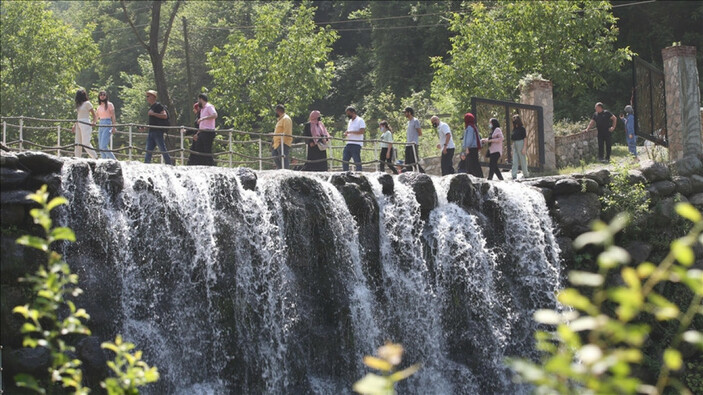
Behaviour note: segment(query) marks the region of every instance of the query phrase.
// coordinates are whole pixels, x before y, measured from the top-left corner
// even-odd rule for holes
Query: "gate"
[[[489,136],[488,121],[492,118],[498,119],[505,138],[502,155],[499,161],[499,168],[510,169],[512,161],[512,143],[510,137],[512,130],[512,118],[513,114],[519,114],[527,133],[526,141],[527,163],[530,171],[542,171],[545,163],[545,145],[543,111],[542,107],[512,102],[473,97],[471,97],[471,110],[475,117],[482,138]],[[487,166],[487,162],[481,162],[482,165]],[[479,156],[485,160],[483,153]]]
[[[656,67],[642,60],[638,57],[634,57],[632,64],[633,91],[632,104],[634,109],[635,123],[635,132],[637,136],[661,145],[668,147],[665,90],[664,73]]]

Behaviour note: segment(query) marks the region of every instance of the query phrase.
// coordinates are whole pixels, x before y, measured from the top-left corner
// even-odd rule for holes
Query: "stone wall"
[[[555,148],[556,164],[557,168],[578,165],[582,159],[590,157],[596,157],[598,152],[597,139],[597,132],[596,129],[566,136],[555,136]]]
[[[703,149],[703,144],[701,140],[700,86],[696,58],[696,48],[691,46],[675,46],[662,49],[662,57],[664,65],[667,121],[667,134],[669,142],[669,159],[674,160],[679,159],[685,156],[695,155]]]

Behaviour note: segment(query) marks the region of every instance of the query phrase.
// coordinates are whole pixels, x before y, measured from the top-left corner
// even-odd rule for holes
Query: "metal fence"
[[[492,118],[498,119],[505,138],[503,152],[499,161],[499,168],[510,168],[512,161],[512,146],[510,137],[512,130],[512,118],[513,114],[519,114],[527,133],[525,141],[527,162],[530,171],[542,171],[545,163],[545,145],[543,111],[542,107],[512,102],[473,97],[471,97],[471,108],[474,115],[482,137],[489,137],[488,121]],[[482,165],[487,166],[487,162],[482,162]]]
[[[644,61],[638,57],[634,57],[632,64],[633,84],[633,93],[632,102],[634,110],[635,122],[635,132],[638,136],[664,146],[668,146],[664,73],[656,67]]]
[[[282,134],[248,132],[231,129],[217,130],[212,154],[205,154],[190,150],[188,131],[197,131],[195,128],[180,126],[162,127],[158,128],[167,130],[165,137],[167,145],[167,151],[177,165],[185,165],[190,154],[212,156],[216,165],[228,167],[245,166],[265,170],[275,168],[274,160],[284,157],[271,155],[271,143],[274,137]],[[53,154],[59,156],[74,156],[75,147],[91,148],[84,145],[75,143],[72,127],[76,120],[37,118],[21,116],[17,117],[2,117],[2,144],[14,151],[34,150]],[[109,149],[101,151],[95,144],[92,148],[97,154],[106,151],[112,152],[118,160],[143,160],[145,152],[148,124],[112,124],[116,130],[110,136]],[[307,161],[308,143],[312,137],[304,136],[294,136],[294,141],[289,152],[291,169],[299,169],[307,163],[319,161]],[[345,138],[330,136],[331,145],[327,150],[327,158],[321,161],[328,161],[328,171],[342,171]],[[366,139],[362,148],[362,165],[366,166],[365,171],[379,171],[380,140]],[[412,146],[417,155],[417,144],[397,141],[392,144],[397,151],[404,151],[397,146]],[[154,150],[153,154],[163,160],[160,150]],[[355,162],[345,162],[353,167]],[[100,126],[93,125],[95,131]]]

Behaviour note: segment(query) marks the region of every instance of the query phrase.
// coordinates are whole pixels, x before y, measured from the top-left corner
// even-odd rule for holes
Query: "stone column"
[[[539,79],[530,82],[523,86],[521,90],[521,103],[531,105],[543,107],[543,117],[545,152],[545,159],[544,170],[556,170],[555,141],[555,135],[553,127],[553,118],[554,110],[552,89],[552,85],[551,81]],[[536,133],[528,133],[528,146],[538,148],[538,137]],[[531,158],[532,152],[528,152],[528,158]]]
[[[673,161],[688,156],[697,155],[703,148],[701,137],[701,123],[699,78],[696,61],[696,48],[692,46],[672,46],[662,50],[666,97],[667,132],[669,145],[669,159]]]

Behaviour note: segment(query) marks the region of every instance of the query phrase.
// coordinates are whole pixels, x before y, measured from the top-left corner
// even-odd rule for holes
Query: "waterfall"
[[[520,184],[479,182],[464,175],[440,178],[413,175],[349,174],[313,174],[285,171],[256,173],[241,169],[161,166],[103,161],[72,160],[65,163],[62,176],[63,193],[71,202],[58,216],[61,223],[74,229],[78,241],[64,247],[65,258],[79,277],[84,292],[76,302],[88,310],[94,334],[107,341],[118,333],[144,351],[144,358],[160,370],[161,380],[147,389],[146,393],[349,393],[353,382],[366,372],[361,359],[387,340],[403,343],[406,363],[422,362],[423,368],[399,387],[405,393],[456,394],[526,392],[530,389],[512,382],[512,373],[502,364],[506,356],[536,357],[532,337],[536,327],[531,318],[535,309],[554,307],[559,275],[559,251],[542,194]]]

